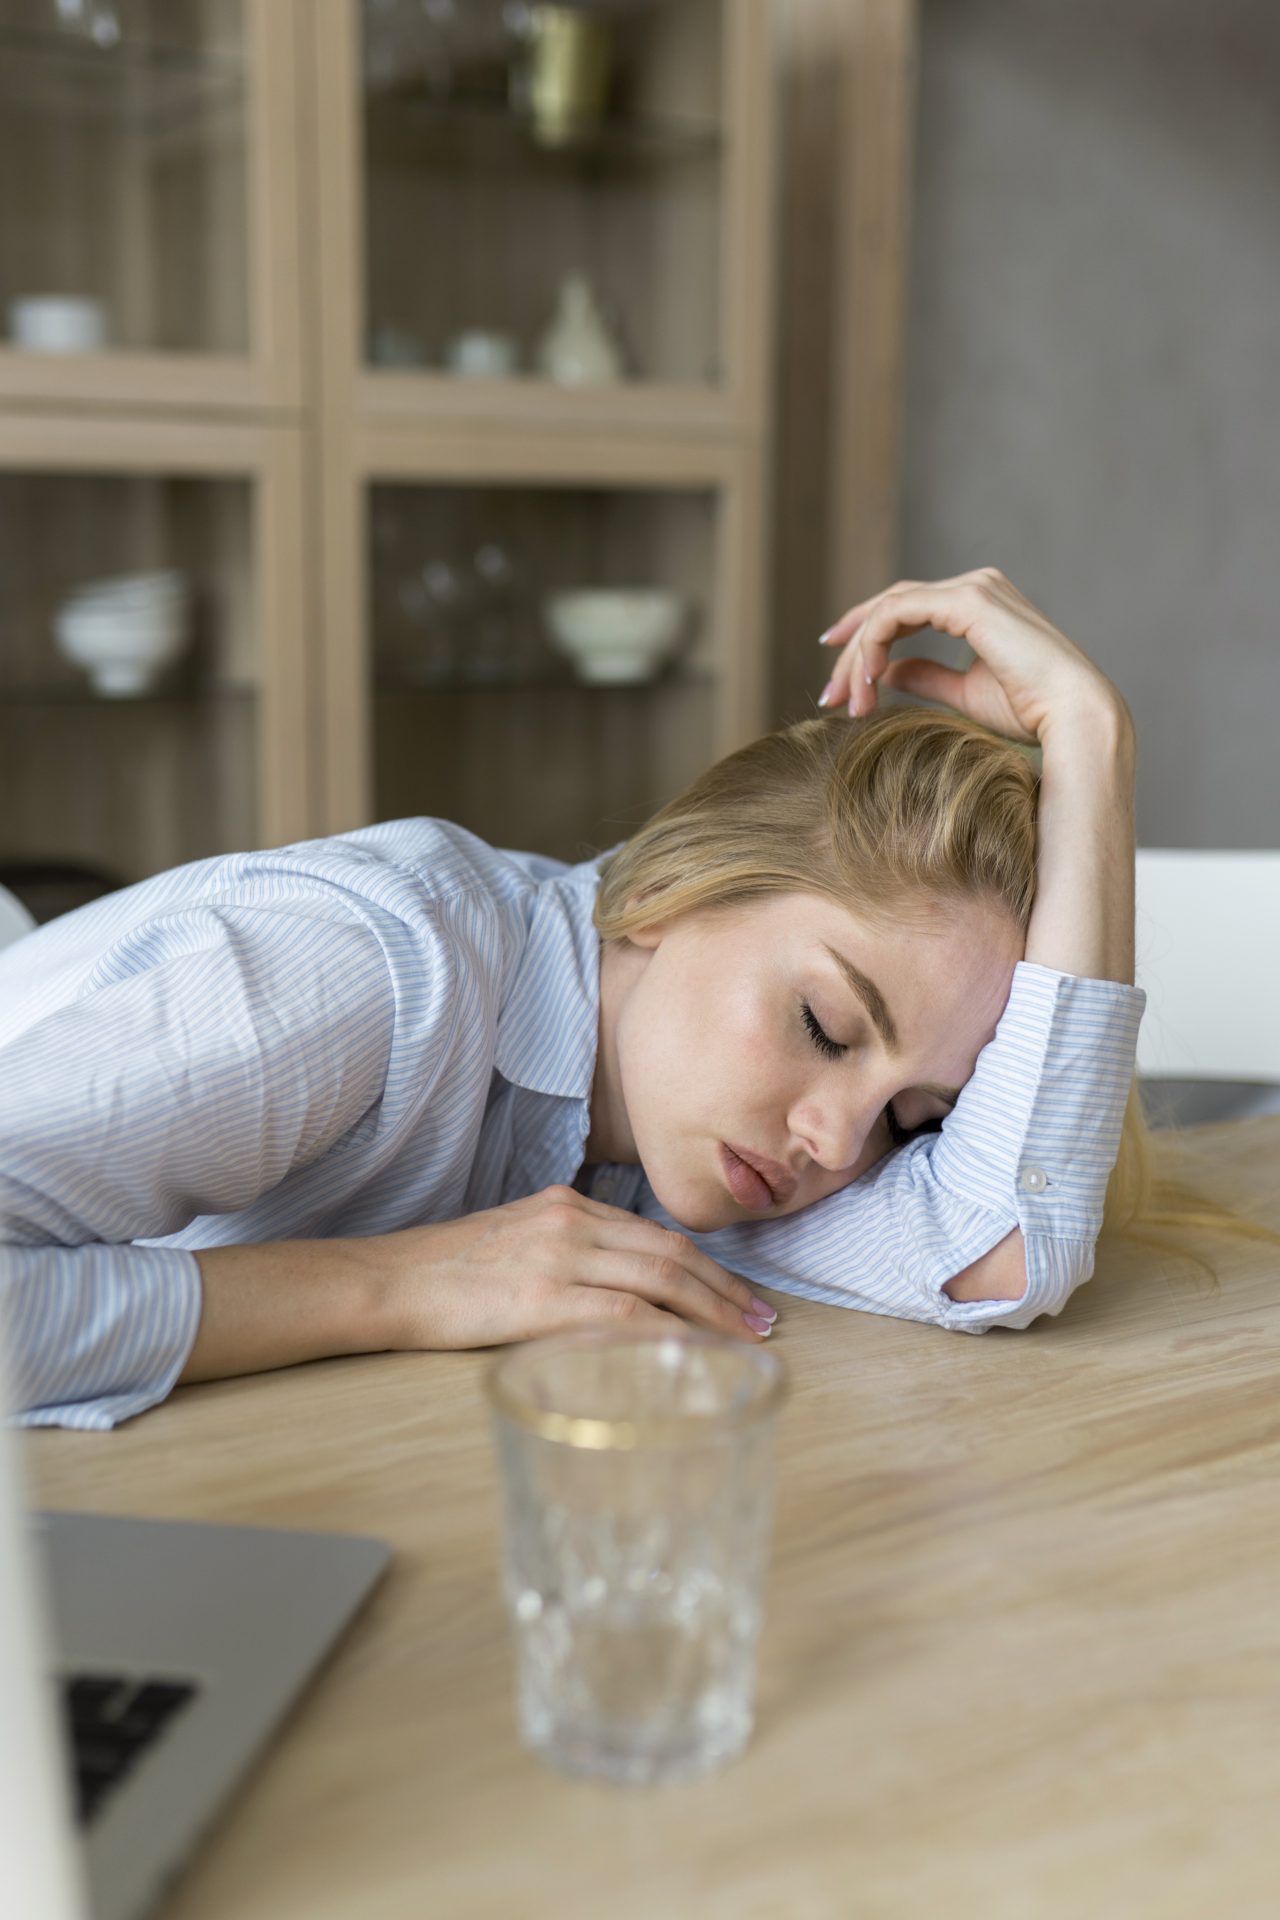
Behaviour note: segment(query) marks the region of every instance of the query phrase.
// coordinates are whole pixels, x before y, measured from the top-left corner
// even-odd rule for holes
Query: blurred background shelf
[[[84,402],[101,409],[298,410],[303,396],[299,213],[299,81],[293,0],[0,0],[0,403],[58,406]],[[73,350],[61,350],[23,317],[23,304],[53,298],[80,307]]]
[[[660,167],[718,160],[723,142],[718,124],[654,116],[648,119],[605,119],[596,127],[557,147],[545,144],[529,111],[490,101],[439,101],[414,96],[369,94],[367,109],[366,156],[370,165],[424,165],[455,169],[533,167],[551,173],[592,174],[616,167]]]
[[[0,860],[75,864],[130,879],[203,854],[344,830],[403,813],[440,813],[499,841],[577,857],[585,842],[610,842],[766,720],[763,656],[771,234],[769,0],[630,0],[595,10],[607,36],[607,84],[595,109],[550,135],[533,14],[486,0],[436,11],[447,47],[417,0],[0,0]],[[88,584],[171,570],[190,584],[191,626],[182,660],[130,699],[104,699],[57,647],[59,610]],[[586,685],[549,643],[548,598],[580,589],[656,591],[682,608],[675,655],[639,685]],[[82,350],[56,353],[23,333],[22,303],[36,297],[81,303]],[[598,348],[581,376],[581,333],[565,327],[567,282],[587,284]],[[463,375],[480,336],[508,360],[504,378]]]
[[[184,709],[207,702],[245,702],[258,698],[259,690],[254,687],[207,686],[192,688],[162,689],[144,694],[124,697],[107,697],[87,687],[52,687],[38,688],[0,685],[0,703],[6,708],[90,708],[126,712],[137,708]]]
[[[50,117],[65,127],[76,122],[146,138],[199,137],[200,123],[213,116],[240,116],[247,80],[243,57],[232,50],[214,51],[202,46],[120,39],[97,44],[88,32],[23,26],[10,19],[0,20],[0,112],[22,123]]]
[[[373,691],[382,699],[405,697],[427,697],[431,699],[445,699],[490,693],[580,693],[589,699],[626,699],[631,705],[665,687],[715,687],[715,674],[689,674],[668,670],[649,680],[623,682],[615,685],[576,679],[573,674],[538,674],[525,680],[378,680]]]

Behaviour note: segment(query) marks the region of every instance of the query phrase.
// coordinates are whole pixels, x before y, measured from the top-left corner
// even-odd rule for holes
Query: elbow
[[[1024,1239],[1020,1229],[1016,1228],[978,1260],[944,1284],[943,1292],[953,1301],[966,1302],[994,1300],[1017,1301],[1025,1295],[1027,1287]]]

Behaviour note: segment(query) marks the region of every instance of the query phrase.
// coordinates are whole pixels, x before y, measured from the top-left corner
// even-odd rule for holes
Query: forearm
[[[1136,737],[1126,709],[1120,704],[1067,720],[1045,739],[1038,823],[1037,892],[1027,934],[1025,960],[1082,977],[1134,984],[1134,916]]]
[[[202,1295],[199,1333],[176,1384],[257,1372],[336,1355],[385,1351],[396,1344],[391,1323],[392,1265],[384,1239],[374,1237],[239,1245],[197,1250]]]
[[[1126,713],[1103,711],[1096,720],[1077,722],[1049,740],[1044,749],[1038,825],[1037,893],[1028,930],[1025,959],[1082,977],[1134,984],[1135,740]],[[1021,1297],[1026,1285],[1025,1240],[1018,1229],[947,1284],[945,1294],[958,1301]]]
[[[1038,825],[1037,893],[1028,931],[1025,959],[1082,977],[1134,984],[1135,736],[1126,714],[1103,711],[1096,721],[1081,721],[1049,739],[1044,751]],[[958,1301],[1021,1297],[1026,1282],[1025,1241],[1018,1229],[947,1284],[945,1294]]]

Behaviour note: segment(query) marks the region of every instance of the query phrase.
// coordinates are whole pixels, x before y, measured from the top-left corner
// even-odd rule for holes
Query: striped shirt
[[[300,1238],[370,1236],[453,1218],[576,1179],[582,1169],[597,1042],[600,942],[590,919],[603,856],[578,865],[493,848],[446,821],[410,819],[285,848],[209,859],[161,874],[50,922],[0,953],[0,1286],[23,1423],[104,1429],[165,1399],[182,1370],[197,1334],[202,1294],[195,1248]],[[797,1214],[691,1236],[722,1265],[783,1292],[973,1333],[1057,1313],[1088,1274],[1133,1069],[1143,991],[1020,962],[997,1030],[943,1127],[896,1150],[848,1186]],[[1025,1237],[1028,1288],[1017,1301],[951,1302],[943,1285],[1018,1226]],[[601,1166],[583,1177],[595,1197],[671,1225],[637,1166]]]

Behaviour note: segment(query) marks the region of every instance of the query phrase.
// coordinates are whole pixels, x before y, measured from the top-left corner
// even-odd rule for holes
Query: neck
[[[617,1035],[620,1014],[633,984],[648,957],[645,950],[625,940],[602,942],[599,967],[600,986],[597,1054],[590,1105],[590,1127],[584,1155],[584,1165],[607,1162],[633,1164],[638,1158],[623,1099]]]

